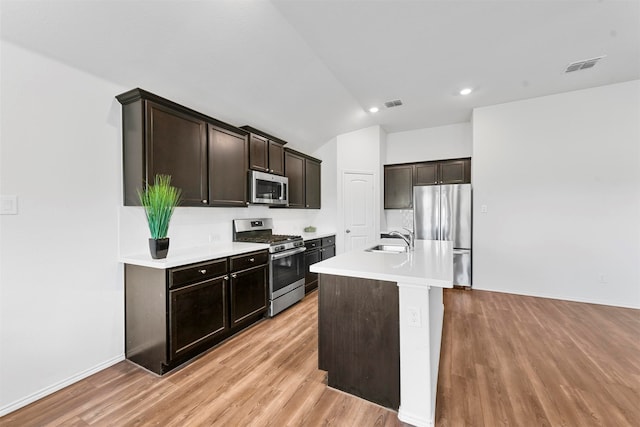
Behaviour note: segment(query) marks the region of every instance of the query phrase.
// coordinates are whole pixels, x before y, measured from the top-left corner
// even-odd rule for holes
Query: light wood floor
[[[436,417],[438,426],[636,426],[640,425],[640,311],[478,291],[446,290],[445,295],[445,320]],[[175,372],[160,378],[126,362],[122,362],[0,419],[0,426],[85,426],[89,425],[238,426],[332,425],[337,426],[400,426],[396,413],[326,387],[325,373],[317,370],[317,296],[314,292],[300,303],[273,319],[264,321]]]
[[[454,290],[445,292],[445,317],[439,376],[436,422],[437,426],[640,426],[640,310],[479,291]]]

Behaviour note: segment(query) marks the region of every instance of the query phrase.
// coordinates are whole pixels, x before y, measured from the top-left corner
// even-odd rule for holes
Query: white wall
[[[468,157],[472,157],[472,130],[471,123],[459,123],[452,125],[420,129],[401,132],[389,133],[386,140],[386,149],[383,164],[394,164]],[[412,229],[413,225],[413,210],[386,209],[382,218],[381,230],[396,230],[404,227]]]
[[[122,359],[124,350],[122,269],[117,260],[118,237],[117,208],[121,198],[120,108],[113,96],[125,89],[2,41],[1,46],[1,147],[0,193],[18,196],[18,215],[0,215],[0,415],[32,401],[73,381]]]
[[[375,236],[379,235],[379,230],[381,205],[380,201],[382,177],[381,177],[383,149],[385,145],[386,134],[380,126],[374,126],[336,136],[337,173],[337,197],[336,240],[336,247],[337,253],[343,252],[345,247],[344,233],[343,198],[343,172],[352,172],[369,173],[373,174],[374,190],[374,212]]]
[[[320,214],[316,216],[312,225],[316,225],[319,230],[325,230],[336,231],[337,211],[337,151],[337,138],[333,138],[313,153],[311,155],[322,160],[321,175],[321,204],[322,208]]]
[[[124,358],[124,318],[123,267],[118,262],[118,254],[148,253],[148,231],[142,208],[122,206],[121,151],[121,107],[114,96],[132,88],[113,84],[3,41],[0,46],[1,71],[0,194],[18,196],[19,215],[0,215],[0,416],[20,407],[119,361]],[[277,232],[299,234],[306,225],[316,225],[319,232],[334,232],[336,196],[335,143],[333,139],[313,154],[322,160],[322,210],[277,209],[255,206],[247,208],[177,208],[169,231],[172,249],[231,240],[231,220],[238,217],[273,216]]]
[[[392,133],[387,134],[386,150],[384,164],[393,164],[467,157],[472,156],[472,128],[469,122],[457,124]]]
[[[473,118],[473,156],[472,179],[474,187],[473,282],[475,288],[513,293],[640,308],[640,80],[476,109]],[[480,213],[483,205],[487,207],[487,213]]]

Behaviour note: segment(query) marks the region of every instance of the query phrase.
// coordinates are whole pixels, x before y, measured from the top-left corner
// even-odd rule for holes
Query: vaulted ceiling
[[[469,121],[473,108],[640,78],[640,1],[536,1],[514,0],[507,1],[309,0],[229,0],[195,1],[155,0],[124,1],[112,0],[71,0],[21,1],[3,0],[0,6],[1,34],[3,39],[127,87],[140,87],[235,125],[248,124],[289,141],[293,147],[310,152],[338,134],[376,124],[391,132]],[[564,70],[571,62],[604,56],[595,67],[566,74]],[[382,103],[400,98],[404,105],[387,109]],[[463,97],[458,91],[464,87],[474,88],[471,94]],[[375,115],[367,110],[374,105],[381,109]]]

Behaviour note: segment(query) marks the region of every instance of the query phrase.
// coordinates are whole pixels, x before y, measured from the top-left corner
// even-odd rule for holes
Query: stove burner
[[[263,243],[276,244],[288,241],[299,240],[303,238],[301,236],[289,235],[271,235],[267,236],[257,236],[249,237],[237,236],[236,241],[248,242],[257,243]]]
[[[233,241],[240,242],[261,243],[270,244],[269,252],[272,253],[280,252],[304,246],[303,238],[298,235],[285,235],[273,234],[273,221],[269,218],[263,218],[261,219],[237,219],[233,221]]]

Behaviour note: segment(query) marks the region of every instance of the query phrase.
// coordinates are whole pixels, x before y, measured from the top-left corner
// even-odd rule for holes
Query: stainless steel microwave
[[[288,206],[288,179],[287,177],[256,171],[249,171],[250,202],[254,204],[260,204]]]

